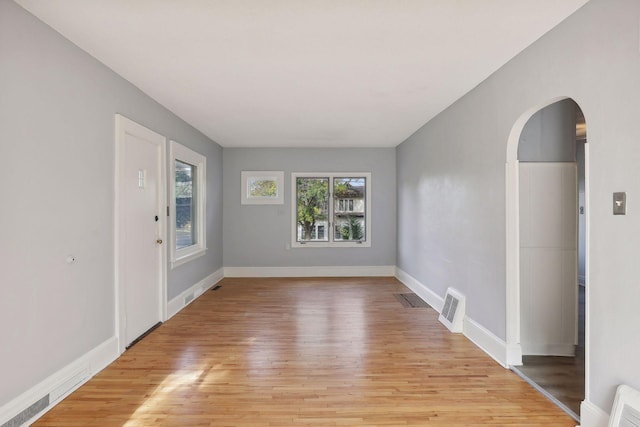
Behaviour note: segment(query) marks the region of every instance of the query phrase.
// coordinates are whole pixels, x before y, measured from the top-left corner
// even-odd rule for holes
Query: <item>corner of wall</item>
[[[217,283],[224,278],[224,267],[207,276],[181,293],[176,297],[167,303],[167,320],[171,318],[189,304],[206,291],[211,288]]]
[[[415,293],[419,296],[439,313],[441,313],[444,303],[444,299],[425,285],[401,269],[396,266],[395,273],[395,277]]]

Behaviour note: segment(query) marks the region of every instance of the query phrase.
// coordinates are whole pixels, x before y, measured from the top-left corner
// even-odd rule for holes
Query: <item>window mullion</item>
[[[329,229],[328,234],[328,238],[329,242],[334,242],[334,187],[333,176],[329,175],[327,177],[329,181],[329,198],[328,221],[328,227]]]

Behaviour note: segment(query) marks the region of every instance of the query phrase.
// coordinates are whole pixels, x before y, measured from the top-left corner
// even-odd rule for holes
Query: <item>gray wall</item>
[[[349,266],[395,265],[396,217],[395,149],[306,149],[276,148],[272,149],[224,148],[224,267],[262,267]],[[291,172],[371,172],[372,190],[372,245],[368,248],[287,248],[291,243],[292,226],[291,197]],[[285,171],[285,205],[240,205],[241,174],[242,170],[249,171],[270,170]]]
[[[616,386],[623,382],[640,389],[640,366],[637,362],[640,353],[639,326],[638,244],[636,236],[640,235],[640,209],[633,201],[640,193],[640,151],[636,126],[640,112],[640,76],[639,29],[640,3],[636,0],[593,0],[423,127],[399,147],[397,153],[398,189],[398,266],[443,297],[447,286],[457,286],[467,297],[468,316],[504,340],[506,287],[505,256],[505,168],[507,140],[514,125],[521,115],[563,96],[574,98],[585,114],[589,141],[590,240],[588,289],[590,305],[587,312],[590,320],[588,379],[589,400],[607,412],[611,407]],[[629,203],[627,216],[612,216],[613,191],[627,191]]]
[[[208,157],[208,251],[205,257],[172,271],[169,276],[169,295],[174,295],[222,266],[221,148],[12,2],[0,0],[0,156],[3,160],[0,176],[2,195],[0,257],[2,276],[0,288],[0,407],[12,399],[114,335],[114,121],[114,114],[119,113],[166,136],[191,147]],[[77,257],[75,264],[67,265],[64,260],[69,253]]]
[[[569,98],[552,104],[535,113],[529,120],[522,131],[518,147],[518,161],[523,162],[576,162],[576,103]]]

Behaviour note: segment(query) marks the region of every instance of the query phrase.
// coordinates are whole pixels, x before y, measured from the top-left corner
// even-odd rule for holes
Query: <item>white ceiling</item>
[[[392,147],[397,145],[586,2],[588,0],[55,0],[16,0],[22,6],[215,141],[226,147]]]

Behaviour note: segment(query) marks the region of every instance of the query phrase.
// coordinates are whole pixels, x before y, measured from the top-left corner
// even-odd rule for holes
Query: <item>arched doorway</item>
[[[507,209],[507,331],[508,364],[515,367],[516,371],[565,410],[578,418],[580,404],[586,397],[585,383],[586,295],[588,271],[586,251],[587,241],[587,188],[588,146],[586,142],[586,124],[580,107],[570,98],[558,98],[530,109],[521,116],[513,127],[507,146],[506,181]]]

